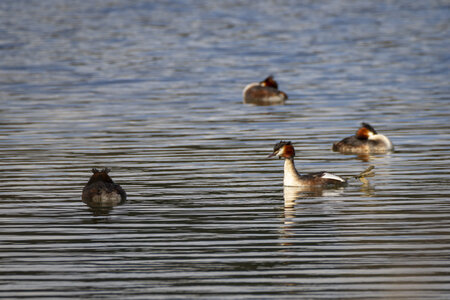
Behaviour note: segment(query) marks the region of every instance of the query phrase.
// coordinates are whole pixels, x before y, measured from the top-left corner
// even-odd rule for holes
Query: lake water
[[[55,1],[0,1],[0,298],[144,299],[450,299],[450,82],[450,6],[448,1]],[[367,187],[353,179],[347,188],[310,193],[282,187],[283,161],[266,158],[280,139],[293,141],[297,151],[296,164],[300,172],[329,171],[342,176],[354,175],[374,164],[376,175]],[[109,211],[93,211],[81,201],[81,190],[90,177],[92,168],[110,167],[112,178],[128,192],[128,202]],[[362,157],[331,152],[331,143],[354,133],[362,120],[370,123],[380,132],[390,137],[396,147],[395,153]],[[247,83],[262,80],[271,73],[290,98],[284,106],[255,106],[242,104],[242,89]]]

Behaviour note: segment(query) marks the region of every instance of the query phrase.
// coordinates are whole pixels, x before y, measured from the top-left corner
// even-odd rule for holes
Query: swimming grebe
[[[384,153],[388,151],[392,151],[394,148],[390,140],[385,136],[381,134],[378,134],[372,126],[366,123],[362,123],[361,127],[358,130],[354,136],[347,137],[340,141],[333,144],[332,150],[337,152],[346,153]]]
[[[347,181],[340,177],[326,172],[322,172],[312,173],[304,175],[300,175],[297,171],[294,164],[295,149],[290,141],[281,141],[275,145],[273,153],[268,156],[270,157],[277,156],[285,159],[284,170],[284,186],[295,186],[299,187],[308,186],[319,186],[323,187],[332,186],[342,186],[346,185]]]
[[[289,97],[283,92],[278,89],[278,84],[274,79],[272,75],[271,75],[259,83],[253,83],[249,84],[245,87],[243,91],[243,95],[244,103],[261,104],[282,104]]]
[[[82,196],[82,201],[91,207],[110,207],[118,205],[123,203],[126,199],[126,194],[119,184],[114,183],[108,174],[110,169],[106,168],[100,171],[94,168],[92,170],[93,174],[90,179],[86,185],[83,189]]]

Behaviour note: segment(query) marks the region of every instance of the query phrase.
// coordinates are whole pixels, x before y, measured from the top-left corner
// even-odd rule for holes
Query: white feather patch
[[[324,173],[321,177],[321,178],[328,179],[336,180],[341,182],[345,182],[346,181],[342,178],[338,176],[328,173]]]
[[[245,93],[251,88],[258,86],[260,86],[260,84],[255,82],[256,83],[251,83],[247,85],[246,86],[243,91],[243,96],[245,96]]]
[[[377,134],[372,136],[371,137],[370,135],[369,140],[373,140],[380,141],[386,146],[387,150],[392,150],[393,148],[393,146],[390,140],[385,136],[381,134]]]

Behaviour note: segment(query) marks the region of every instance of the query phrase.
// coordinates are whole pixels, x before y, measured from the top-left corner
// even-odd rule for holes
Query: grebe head
[[[367,123],[362,123],[361,126],[356,133],[356,137],[359,139],[366,140],[373,136],[377,134],[376,130],[370,125]]]
[[[110,169],[106,168],[100,171],[98,169],[94,168],[92,170],[93,174],[87,184],[88,185],[99,181],[104,182],[113,183],[113,181],[108,174],[110,171]]]
[[[261,86],[266,87],[272,87],[276,89],[278,89],[278,85],[276,81],[274,80],[273,75],[270,75],[262,81],[260,83]]]
[[[295,150],[293,146],[290,141],[280,141],[279,143],[275,144],[273,153],[268,156],[269,157],[277,156],[280,158],[284,158],[289,159],[294,157],[295,155]]]

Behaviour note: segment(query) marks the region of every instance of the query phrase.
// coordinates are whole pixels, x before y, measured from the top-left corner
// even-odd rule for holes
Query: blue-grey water
[[[350,299],[450,299],[450,70],[450,3],[446,1],[112,1],[42,1],[4,0],[0,2],[0,295],[4,299]],[[311,194],[282,186],[283,161],[265,159],[279,139],[292,140],[297,150],[296,164],[300,172],[329,171],[342,176],[352,176],[373,164],[377,173],[368,186],[352,179],[348,187]],[[110,167],[112,178],[128,192],[128,202],[109,211],[93,211],[81,201],[81,192],[94,167]],[[331,143],[354,133],[362,120],[370,123],[380,132],[390,137],[397,150],[392,154],[366,156],[344,155],[330,151]],[[262,79],[272,73],[289,98],[285,106],[254,106],[241,103],[244,85]]]

